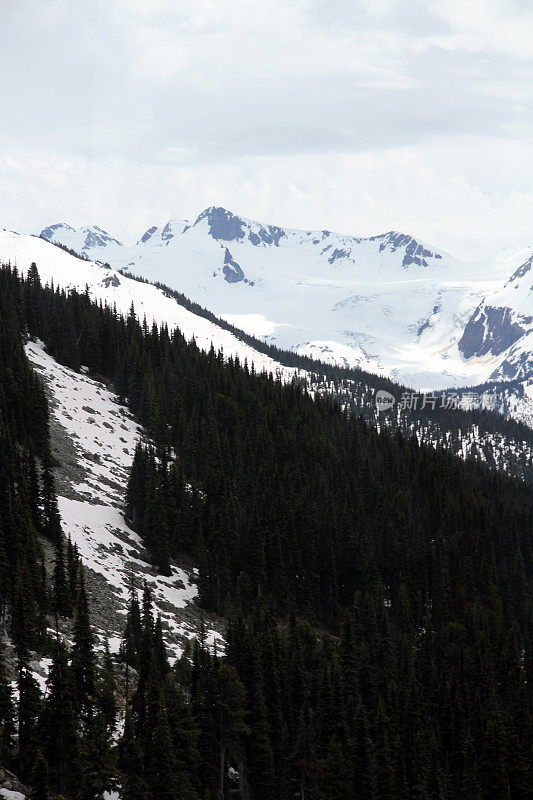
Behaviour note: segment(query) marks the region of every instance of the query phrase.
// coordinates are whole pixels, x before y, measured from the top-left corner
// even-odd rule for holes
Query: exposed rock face
[[[201,213],[194,224],[196,225],[205,218],[208,222],[210,235],[217,240],[230,241],[243,239],[245,235],[245,225],[244,221],[230,212],[220,207],[210,207]]]
[[[173,238],[174,234],[172,233],[171,224],[169,221],[165,226],[161,234],[161,238],[166,241],[167,241]]]
[[[63,530],[78,547],[83,561],[93,623],[99,641],[107,634],[115,651],[121,639],[131,583],[141,592],[145,580],[153,591],[155,611],[161,615],[166,644],[172,657],[179,655],[186,640],[198,634],[203,616],[207,618],[211,637],[219,637],[223,627],[220,621],[202,613],[195,603],[195,573],[190,564],[182,566],[174,562],[171,577],[160,576],[152,564],[140,537],[128,524],[122,513],[129,471],[136,442],[143,434],[126,407],[120,404],[109,387],[85,374],[76,373],[58,364],[38,344],[28,342],[26,349],[31,362],[43,381],[50,405],[50,434],[52,451],[55,461],[55,479]],[[48,566],[52,565],[54,554],[52,545],[42,541]]]
[[[86,254],[90,251],[96,249],[105,248],[111,245],[119,247],[122,247],[122,243],[113,237],[107,232],[97,226],[87,227],[81,228],[77,231],[66,223],[59,223],[50,226],[42,230],[40,236],[50,241],[57,241],[75,250]]]
[[[57,223],[46,228],[42,230],[40,236],[48,240],[53,240],[55,234],[61,231],[74,231],[74,229],[69,225],[65,223]]]
[[[533,254],[529,259],[524,262],[513,274],[509,280],[507,284],[508,285],[516,282],[525,276],[529,272],[531,271],[533,262]]]
[[[410,236],[402,233],[391,232],[382,237],[383,241],[380,245],[380,252],[387,248],[394,252],[401,247],[406,247],[405,252],[402,262],[402,266],[406,268],[413,264],[425,267],[429,266],[427,258],[443,259],[441,255],[428,249]]]
[[[146,243],[152,236],[156,231],[157,230],[157,226],[152,226],[144,233],[140,240],[142,243]]]
[[[267,245],[273,245],[277,247],[281,238],[286,237],[286,233],[280,228],[276,226],[266,226],[268,227],[261,226],[258,232],[250,231],[248,235],[248,239],[254,246]]]
[[[223,270],[225,279],[228,283],[236,283],[242,281],[244,278],[244,273],[241,267],[232,257],[230,252],[226,247],[225,253]]]
[[[331,255],[328,259],[329,264],[334,264],[335,261],[339,259],[344,259],[350,257],[350,251],[341,248],[337,248],[333,250]]]
[[[113,287],[117,287],[122,284],[121,283],[119,279],[116,275],[113,274],[113,275],[103,278],[102,283],[107,289],[111,286]]]
[[[520,323],[526,325],[531,324],[533,317],[516,317],[511,309],[505,307],[497,308],[487,306],[478,308],[467,324],[458,345],[460,351],[465,358],[478,357],[489,355],[498,355],[506,350],[524,335],[526,329]]]

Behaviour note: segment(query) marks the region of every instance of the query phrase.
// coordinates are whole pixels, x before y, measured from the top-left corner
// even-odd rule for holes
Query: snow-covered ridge
[[[61,287],[67,291],[73,288],[83,293],[87,286],[91,299],[116,308],[119,313],[127,315],[133,303],[137,315],[141,322],[145,316],[148,325],[167,325],[170,330],[178,328],[188,341],[194,339],[199,348],[207,351],[213,346],[217,351],[222,349],[226,356],[238,357],[242,363],[246,362],[260,372],[264,371],[281,375],[284,380],[291,381],[297,371],[283,366],[268,356],[258,352],[228,331],[208,320],[192,313],[153,285],[137,281],[119,273],[105,264],[79,259],[40,238],[0,230],[0,262],[18,266],[19,271],[26,272],[33,261],[37,264],[42,283]]]
[[[533,371],[528,319],[532,308],[530,265],[533,247],[513,248],[477,264],[463,264],[444,252],[409,235],[395,231],[372,237],[342,235],[327,230],[301,231],[246,219],[218,206],[203,210],[192,223],[179,218],[148,229],[135,245],[104,244],[88,248],[86,228],[76,232],[66,225],[44,230],[42,234],[121,269],[125,269],[171,287],[245,331],[285,349],[333,363],[379,372],[416,389],[438,389],[474,385],[493,379],[530,378]],[[486,327],[490,332],[484,346],[475,346]]]
[[[531,347],[526,336],[519,339],[509,348],[497,354],[491,352],[465,360],[459,348],[462,337],[484,296],[480,288],[464,296],[464,286],[449,280],[446,290],[437,287],[437,298],[427,317],[409,325],[417,341],[416,345],[401,346],[400,334],[391,345],[396,360],[387,371],[376,344],[378,331],[382,338],[389,329],[391,340],[400,314],[417,318],[417,303],[424,304],[432,291],[431,282],[419,281],[414,295],[398,306],[403,294],[394,280],[391,286],[368,287],[343,297],[331,309],[333,318],[355,317],[361,330],[357,332],[343,330],[346,344],[334,339],[302,339],[297,351],[320,361],[337,363],[349,367],[355,363],[365,370],[380,375],[389,374],[397,382],[417,388],[443,389],[452,386],[474,386],[492,379],[501,380],[497,372],[503,363],[509,369],[508,380],[518,373],[522,376],[520,386],[499,392],[506,399],[494,408],[530,425],[532,418],[527,399],[533,391],[531,376]],[[103,263],[82,260],[40,238],[0,231],[0,260],[15,264],[24,272],[34,260],[44,281],[66,289],[88,290],[93,299],[116,307],[120,313],[128,314],[132,302],[140,320],[145,316],[148,324],[165,324],[171,329],[177,326],[188,340],[194,339],[201,349],[214,348],[255,366],[256,371],[265,371],[280,375],[284,381],[290,382],[296,377],[307,382],[312,392],[315,388],[305,370],[286,367],[216,323],[184,307],[151,284],[134,280]],[[498,269],[502,275],[511,274],[503,291],[495,285],[494,298],[501,291],[521,301],[517,307],[522,319],[526,317],[531,299],[527,282],[532,274],[523,250],[505,255]],[[247,314],[225,314],[226,320],[237,327],[256,332],[256,336],[278,344],[285,331],[293,332],[294,325],[277,324],[263,314],[251,312]],[[446,337],[447,321],[452,321],[453,341],[443,346],[442,339]],[[300,287],[309,300],[319,298],[312,286]],[[231,293],[238,285],[222,279],[221,286]],[[386,295],[388,304],[381,307],[381,319],[375,306]],[[314,323],[328,325],[328,320],[322,321],[317,307]],[[445,370],[436,379],[435,372],[440,363]],[[491,302],[511,303],[508,296]],[[227,258],[226,269],[234,269],[232,261]],[[251,292],[256,288],[248,284],[244,290]],[[404,360],[405,352],[410,360],[407,368]],[[175,221],[178,229],[185,221]],[[513,356],[519,367],[512,365]]]

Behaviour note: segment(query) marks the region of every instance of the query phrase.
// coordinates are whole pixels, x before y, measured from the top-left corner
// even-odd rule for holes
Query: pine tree
[[[94,648],[94,637],[91,627],[83,570],[80,569],[79,586],[73,630],[73,643],[71,653],[71,666],[74,694],[76,707],[86,716],[90,715],[95,700],[96,680],[96,658]]]
[[[66,653],[63,647],[57,643],[47,683],[48,692],[43,711],[42,725],[45,755],[49,766],[51,780],[59,793],[66,794],[77,785],[79,778],[79,738],[77,720],[74,708],[74,697]]]
[[[107,726],[109,731],[113,731],[116,725],[117,703],[116,697],[117,693],[117,687],[114,667],[112,657],[109,648],[109,643],[106,637],[104,652],[103,663],[100,675],[98,696],[99,694],[99,705],[105,717]]]
[[[141,748],[135,734],[131,710],[128,706],[125,713],[125,718],[124,731],[119,743],[119,766],[124,777],[122,781],[122,796],[123,800],[143,800],[146,796],[146,787],[143,779],[144,771],[143,756]]]
[[[53,575],[52,596],[52,602],[55,613],[66,616],[70,616],[72,612],[72,602],[67,581],[65,569],[64,554],[62,538],[60,537],[55,543],[55,555]]]
[[[19,766],[20,774],[24,779],[30,776],[34,765],[39,744],[38,727],[38,716],[41,706],[41,692],[26,663],[21,660],[18,670],[18,736]]]
[[[42,529],[44,534],[49,540],[58,545],[61,540],[61,523],[55,490],[55,483],[52,468],[52,460],[50,452],[46,449],[42,462],[42,496],[43,516]]]
[[[32,776],[32,781],[33,791],[31,796],[32,800],[49,800],[49,782],[48,765],[44,756],[41,750],[38,750],[37,756]]]
[[[220,797],[224,797],[224,784],[228,752],[235,758],[240,758],[244,745],[242,740],[249,731],[245,723],[245,690],[234,667],[222,663],[217,672],[216,695],[216,708],[218,727],[217,733],[219,757],[218,792]]]
[[[105,717],[102,713],[98,713],[89,720],[87,731],[83,739],[81,758],[82,770],[82,784],[79,793],[80,800],[101,800],[104,791],[111,790],[114,786],[113,778],[114,774],[112,763],[109,734]]]
[[[7,675],[3,649],[3,645],[0,651],[0,763],[10,764],[13,754],[15,728],[15,708],[10,684]]]
[[[162,704],[159,710],[156,727],[153,732],[152,752],[151,757],[146,769],[150,797],[154,800],[178,800],[178,789],[176,780],[175,761],[172,746],[172,740],[165,709]]]

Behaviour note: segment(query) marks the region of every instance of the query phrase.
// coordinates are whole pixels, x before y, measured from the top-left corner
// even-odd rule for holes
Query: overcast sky
[[[513,244],[533,244],[533,5],[530,0],[52,0],[0,0],[0,226],[32,233],[51,223],[98,224],[126,242],[136,240],[148,226],[176,217],[194,218],[206,205],[221,205],[247,217],[298,228],[325,228],[363,236],[398,228],[467,259]]]

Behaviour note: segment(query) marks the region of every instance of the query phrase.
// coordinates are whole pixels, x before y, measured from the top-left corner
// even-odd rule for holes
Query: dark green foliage
[[[41,707],[41,692],[26,663],[20,663],[18,671],[18,768],[23,778],[30,778],[38,749],[41,745],[38,728],[38,717]]]
[[[116,725],[117,705],[116,697],[117,693],[117,687],[114,667],[107,640],[106,641],[102,667],[100,675],[98,696],[100,708],[105,718],[108,730],[113,731]]]
[[[85,717],[89,717],[95,701],[96,681],[96,657],[94,649],[94,639],[90,622],[88,602],[86,594],[83,573],[80,567],[79,588],[73,630],[73,642],[71,652],[71,669],[75,709]]]
[[[15,707],[11,688],[6,671],[3,647],[0,651],[0,763],[9,764],[13,757],[15,726]]]
[[[31,796],[32,800],[49,800],[49,786],[48,765],[42,752],[39,749],[37,756],[32,776],[32,781],[33,791]]]
[[[48,680],[47,695],[42,715],[42,729],[47,746],[45,754],[49,767],[51,777],[59,792],[65,794],[77,787],[80,775],[80,743],[78,723],[74,705],[75,697],[66,653],[63,647],[58,644],[54,657]]]
[[[81,787],[78,793],[79,800],[101,800],[105,791],[113,788],[115,771],[113,765],[111,755],[111,746],[106,719],[103,713],[99,713],[90,718],[83,741],[80,761],[82,766],[81,775]]]
[[[48,328],[44,306],[44,293],[34,264],[23,286],[15,270],[0,270],[0,612],[3,629],[11,634],[17,659],[18,700],[15,709],[3,650],[0,654],[0,761],[3,767],[9,767],[33,787],[32,797],[42,800],[60,792],[70,799],[101,798],[103,789],[111,787],[114,768],[110,745],[110,733],[115,721],[115,681],[111,658],[106,651],[100,675],[95,655],[86,594],[78,552],[69,540],[66,551],[56,497],[48,431],[48,408],[43,388],[30,368],[23,349],[24,318],[31,335],[46,336]],[[72,599],[76,600],[72,653],[67,653],[59,640],[52,644],[46,628],[72,612]],[[53,648],[54,655],[45,700],[32,673],[32,661]],[[50,540],[55,551],[51,575],[47,575],[39,534]],[[59,343],[65,359],[75,367],[75,346]],[[67,309],[65,320],[73,315]],[[66,328],[67,339],[73,333]]]
[[[165,656],[162,621],[153,617],[149,586],[145,586],[141,611],[133,586],[121,657],[134,672],[118,764],[126,798],[229,798],[307,798],[311,800],[444,800],[448,798],[523,800],[529,788],[527,772],[532,703],[531,540],[533,517],[530,487],[397,434],[380,433],[325,399],[314,400],[298,385],[289,386],[214,352],[202,353],[177,332],[153,329],[90,303],[89,296],[29,286],[11,271],[1,272],[4,316],[0,320],[0,493],[0,567],[2,607],[18,621],[20,658],[40,641],[40,555],[34,539],[37,526],[57,544],[52,473],[47,464],[46,404],[11,330],[39,329],[52,355],[75,369],[83,362],[110,380],[151,435],[153,445],[137,447],[126,501],[128,518],[143,538],[157,568],[168,575],[173,559],[185,555],[199,564],[199,596],[204,608],[228,616],[227,653],[218,659],[201,642],[172,670]],[[112,723],[111,689],[99,699],[88,619],[81,603],[76,618],[76,642],[70,671],[66,655],[56,654],[41,724],[53,787],[71,794],[74,777],[88,755],[106,772],[106,738]],[[52,587],[56,606],[84,585],[69,549]],[[68,771],[51,747],[52,735],[60,736],[69,759]],[[43,487],[37,492],[30,452],[43,461]],[[75,707],[86,708],[82,726],[73,713]],[[27,396],[42,412],[30,416]]]

